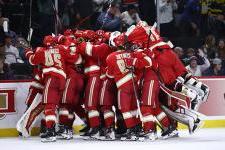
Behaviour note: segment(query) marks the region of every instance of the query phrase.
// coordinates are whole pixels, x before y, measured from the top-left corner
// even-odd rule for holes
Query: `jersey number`
[[[45,65],[48,66],[53,66],[54,64],[54,62],[57,66],[62,67],[62,64],[60,60],[61,59],[61,55],[57,53],[53,54],[48,52],[45,52]]]
[[[117,61],[117,65],[121,73],[125,73],[129,71],[126,67],[125,62],[123,59],[118,59]]]

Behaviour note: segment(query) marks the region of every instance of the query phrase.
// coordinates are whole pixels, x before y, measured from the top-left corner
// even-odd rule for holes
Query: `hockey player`
[[[34,68],[33,72],[34,76],[34,79],[31,84],[29,90],[28,96],[25,103],[26,103],[27,107],[28,109],[29,107],[32,103],[34,99],[38,93],[41,94],[43,94],[44,85],[42,76],[42,72],[41,68],[37,68],[39,67],[35,68]],[[40,135],[41,136],[42,136],[44,132],[45,134],[46,128],[44,115],[41,120]]]
[[[153,57],[153,54],[149,55],[144,54],[144,50],[142,49],[138,49],[134,54],[137,58],[133,59],[133,57],[130,61],[131,67],[138,59],[142,59],[145,58],[149,62],[146,66],[142,67],[142,68],[141,72],[145,72],[142,74],[143,78],[141,82],[142,86],[141,87],[142,92],[141,93],[141,108],[142,118],[141,118],[143,123],[144,135],[143,136],[151,140],[155,140],[156,136],[155,135],[156,130],[155,123],[155,119],[156,117],[159,121],[164,127],[164,128],[168,128],[169,124],[169,121],[167,116],[161,109],[159,105],[158,97],[159,89],[159,83],[158,78],[154,70],[157,70],[158,66],[156,62],[152,61],[151,57]],[[132,36],[136,38],[138,37],[133,36],[137,33],[133,32],[130,32],[129,34],[129,30],[124,34],[131,37],[127,37],[127,40],[131,41],[131,43],[133,39]],[[119,39],[126,40],[122,37],[125,36],[122,34],[118,36],[113,40],[116,44],[121,40]],[[136,69],[141,68],[140,63],[138,67],[132,66]],[[150,66],[148,65],[151,64]]]
[[[188,81],[187,77],[188,75],[187,71],[184,66],[179,59],[172,50],[172,43],[168,42],[164,42],[157,32],[156,27],[155,29],[153,25],[150,30],[151,30],[152,38],[149,45],[149,50],[154,53],[155,57],[155,59],[158,63],[159,67],[158,72],[158,74],[161,80],[161,82],[165,84],[165,86],[174,91],[179,91],[177,92],[185,93],[190,98],[192,102],[199,97],[197,93],[189,88],[186,88],[185,84],[185,80]],[[192,113],[188,106],[185,108],[186,112],[187,113],[183,116],[187,121],[178,120],[188,125],[190,133],[194,132],[194,131],[201,123],[196,113]],[[172,98],[171,100],[167,101],[170,108],[171,109],[177,112],[181,109],[183,109],[176,100]],[[173,134],[173,128],[174,127],[170,128],[161,135],[163,136],[167,136]],[[160,97],[162,101],[162,99],[164,97]],[[193,115],[190,118],[189,115]],[[198,81],[195,80],[197,84]],[[189,77],[193,79],[193,78],[189,76]],[[204,86],[201,87],[204,88]],[[172,102],[171,104],[169,103]],[[177,115],[178,117],[178,112]]]
[[[135,39],[134,43],[139,42],[142,47],[147,47],[146,52],[148,55],[148,52],[153,52],[155,56],[155,60],[157,61],[159,65],[159,69],[157,73],[160,77],[162,82],[167,86],[169,87],[173,87],[176,85],[177,81],[176,79],[180,76],[181,76],[187,73],[186,69],[184,67],[179,60],[173,53],[171,49],[171,44],[163,41],[158,32],[154,26],[152,27],[148,26],[145,22],[140,22],[136,27],[134,26],[129,29],[128,29],[127,33],[128,35],[128,39],[135,35],[136,37],[133,39]],[[161,135],[163,136],[167,135],[172,134],[173,129],[169,128]],[[135,34],[131,34],[132,32],[136,32],[136,35]],[[198,121],[195,116],[195,121],[199,122]],[[192,126],[189,123],[188,126]],[[196,117],[196,114],[192,114],[195,115]],[[192,95],[187,95],[190,96]]]
[[[43,103],[45,104],[44,108],[44,112],[46,123],[46,131],[45,135],[42,136],[42,142],[49,142],[56,141],[55,126],[56,120],[57,122],[56,113],[56,109],[59,104],[60,100],[62,96],[62,92],[65,86],[66,73],[65,72],[65,62],[68,61],[73,61],[74,59],[73,55],[70,55],[67,50],[60,46],[54,46],[54,38],[51,36],[46,36],[44,39],[43,44],[44,42],[45,47],[40,47],[36,48],[36,50],[34,53],[31,49],[27,49],[25,53],[28,60],[31,65],[41,65],[43,69],[44,86],[43,99]]]
[[[115,81],[118,89],[118,106],[122,113],[126,126],[128,129],[126,133],[122,135],[121,139],[130,140],[133,138],[136,139],[136,136],[139,136],[140,128],[139,124],[140,122],[139,118],[137,118],[137,105],[139,105],[139,101],[137,99],[137,82],[140,78],[140,74],[138,70],[140,70],[144,68],[145,66],[152,67],[152,63],[151,58],[146,55],[143,53],[133,53],[133,52],[122,49],[115,52],[114,52],[107,57],[107,76],[113,78],[114,78]],[[123,39],[126,39],[125,35],[123,34],[118,36],[117,41],[112,39],[111,43],[113,43],[118,47],[123,48],[121,47],[125,45],[126,48],[131,49],[131,47],[129,47],[129,43],[125,43],[127,42]],[[137,69],[137,70],[133,70],[133,67]],[[138,115],[142,116],[141,114]]]
[[[106,80],[103,84],[100,83],[105,80],[105,70],[106,64],[105,60],[108,54],[111,53],[111,49],[107,44],[103,43],[98,43],[100,42],[98,39],[97,43],[99,44],[93,44],[90,42],[84,42],[79,45],[78,51],[84,56],[85,60],[87,59],[87,61],[85,61],[85,65],[90,65],[87,63],[91,61],[93,62],[95,61],[96,66],[100,67],[99,68],[98,73],[97,71],[95,75],[98,80],[96,80],[97,88],[93,91],[98,97],[93,97],[96,104],[95,105],[97,106],[91,106],[85,105],[89,109],[93,108],[99,111],[99,92],[105,92],[104,88],[105,90],[106,89],[109,83],[108,84]],[[95,117],[96,119],[95,123],[94,125],[94,120],[89,117],[90,125],[91,129],[85,135],[84,133],[85,137],[87,135],[92,137],[99,138],[100,123],[99,114]],[[114,120],[114,113],[113,115],[112,110],[113,109],[108,106],[104,106],[102,112],[103,110],[103,115],[105,119],[105,125],[107,125],[107,128],[111,128],[113,126]],[[109,98],[113,98],[113,95],[112,97],[108,95],[109,97],[104,98],[104,99],[108,101],[104,103],[109,103],[112,108],[112,100]],[[100,93],[100,98],[102,100],[104,93]],[[88,78],[92,77],[94,75],[89,74]],[[102,84],[105,87],[100,91]],[[91,87],[87,85],[86,89]],[[89,96],[89,101],[91,100],[90,99],[92,95]],[[109,92],[108,94],[114,94],[110,92]],[[87,101],[87,98],[85,98],[85,101]],[[88,37],[92,40],[93,38]],[[94,130],[91,128],[95,127]],[[86,70],[88,71],[88,67]],[[101,100],[100,101],[101,104]]]
[[[101,85],[100,96],[100,101],[99,101],[101,113],[103,113],[104,127],[107,129],[103,132],[106,134],[100,136],[105,136],[105,139],[111,140],[115,139],[114,126],[115,126],[114,122],[115,118],[114,117],[114,113],[112,109],[112,107],[115,103],[116,99],[116,88],[113,80],[107,78],[105,74],[107,65],[105,59],[106,61],[106,57],[112,52],[112,48],[110,48],[107,44],[103,43],[101,43],[102,39],[99,40],[99,38],[104,38],[104,31],[102,31],[102,37],[99,37],[95,43],[95,44],[87,43],[81,43],[87,47],[88,44],[89,44],[90,48],[88,51],[80,51],[83,55],[87,55],[97,59],[99,60],[101,74],[100,78],[102,83]],[[102,40],[105,41],[105,40],[106,39]]]
[[[69,139],[67,140],[72,139],[73,135],[73,128],[72,128],[75,117],[74,113],[76,110],[76,108],[80,106],[81,92],[83,92],[84,85],[84,81],[82,65],[82,59],[81,55],[76,52],[76,42],[70,35],[68,36],[59,35],[59,37],[57,37],[57,43],[64,46],[65,47],[70,50],[69,52],[70,54],[76,56],[77,54],[77,60],[74,60],[74,62],[66,62],[65,67],[66,68],[65,72],[67,76],[65,88],[63,93],[62,102],[60,103],[59,110],[59,126],[58,124],[59,129],[57,132],[57,136],[58,138]],[[79,114],[82,112],[78,113]]]
[[[42,95],[44,86],[43,87],[42,73],[41,69],[37,68],[34,68],[33,72],[34,74],[34,79],[31,83],[29,90],[29,92],[27,98],[25,102],[27,106],[27,108],[23,115],[17,123],[17,129],[21,136],[26,137],[30,136],[30,132],[32,127],[32,125],[39,115],[39,114],[43,112],[43,107],[42,100],[39,100],[38,96]],[[40,138],[45,132],[46,130],[45,119],[43,115],[41,121],[40,134]]]
[[[100,117],[99,110],[99,95],[101,83],[100,76],[100,69],[99,58],[95,58],[84,53],[83,53],[82,57],[84,58],[84,71],[86,83],[85,85],[84,102],[85,108],[87,112],[88,119],[88,123],[90,128],[88,131],[83,134],[83,136],[88,137],[94,137],[92,138],[98,137],[100,129],[100,120],[99,115]],[[80,52],[85,52],[86,50],[87,54],[91,48],[92,47],[90,42],[83,42],[77,46],[77,50]],[[82,37],[91,41],[93,41],[95,35],[94,31],[87,30],[82,33]]]
[[[28,107],[30,106],[37,93],[41,93],[42,94],[44,86],[43,88],[42,72],[41,69],[37,68],[34,68],[33,71],[34,76],[34,80],[32,81],[30,86],[28,95],[26,100],[25,103],[27,106]]]

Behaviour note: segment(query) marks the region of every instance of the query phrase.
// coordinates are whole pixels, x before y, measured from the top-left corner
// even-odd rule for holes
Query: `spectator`
[[[205,56],[202,50],[199,50],[199,55],[203,58],[204,62],[204,64],[200,65],[198,65],[198,58],[196,56],[192,56],[190,59],[190,63],[187,67],[186,65],[186,68],[190,73],[192,73],[193,76],[202,76],[202,73],[207,69],[210,67],[210,63],[209,61]]]
[[[210,8],[210,6],[209,8],[210,4],[209,0],[201,0],[200,2],[201,10],[200,16],[201,14],[200,23],[200,30],[202,37],[205,37],[207,33],[208,29],[208,16]]]
[[[138,1],[139,7],[141,20],[143,20],[147,22],[147,23],[151,25],[152,24],[156,21],[156,8],[155,1],[151,0],[140,0]]]
[[[5,63],[9,65],[15,63],[23,63],[23,60],[20,58],[18,49],[12,45],[12,37],[9,35],[5,37],[5,56],[6,60],[5,58]]]
[[[97,20],[96,27],[98,29],[102,28],[103,29],[107,31],[120,31],[120,27],[121,23],[119,16],[120,16],[120,12],[118,7],[117,5],[113,3],[113,5],[112,3],[110,8],[108,5],[106,5],[104,6],[103,11],[99,16]]]
[[[186,54],[187,58],[189,59],[193,56],[195,55],[195,50],[192,48],[188,48]]]
[[[94,10],[98,12],[102,12],[104,10],[102,10],[105,3],[107,3],[108,0],[91,0],[93,1],[94,9]]]
[[[121,19],[123,23],[123,27],[127,28],[126,29],[132,25],[133,25],[139,22],[140,20],[139,14],[138,14],[135,6],[133,5],[129,5],[127,11],[123,12],[120,17],[121,17]]]
[[[182,37],[183,36],[197,36],[199,33],[199,26],[200,22],[199,21],[200,13],[200,9],[199,0],[187,0],[184,10],[180,17],[179,21],[179,25]]]
[[[187,64],[186,61],[185,57],[184,56],[184,51],[182,47],[176,47],[175,46],[174,51],[182,62],[183,64]]]
[[[4,62],[4,56],[2,55],[0,55],[0,80],[8,80],[13,79],[13,75],[12,71],[10,71],[6,64]]]
[[[220,38],[224,37],[225,29],[225,18],[223,13],[220,13],[215,16],[213,16],[211,15],[208,20],[209,20],[208,22],[209,26],[209,30],[208,32],[214,35],[218,38]]]
[[[55,14],[53,6],[54,4],[52,0],[37,0],[36,3],[37,3],[38,15],[37,23],[40,25],[40,34],[42,38],[45,35],[50,34],[54,32],[54,29],[55,25],[54,27],[55,22],[54,17]]]
[[[217,49],[218,51],[218,57],[222,59],[223,60],[225,60],[225,40],[224,39],[220,39],[218,43]]]
[[[5,58],[5,56],[4,43],[2,42],[0,42],[0,56],[4,56]]]
[[[222,68],[222,63],[221,59],[217,58],[216,58],[213,60],[212,67],[211,67],[203,74],[206,76],[224,76],[225,74],[224,70]]]
[[[183,48],[179,47],[175,47],[174,50],[174,51],[180,59],[183,59],[184,55],[184,53]]]
[[[208,35],[205,40],[205,42],[203,46],[203,50],[205,54],[206,53],[208,57],[212,59],[216,57],[218,56],[216,56],[217,52],[216,46],[215,43],[216,45],[216,40],[214,35]]]
[[[174,34],[174,24],[173,11],[177,9],[177,5],[175,0],[159,0],[159,14],[160,32],[161,36],[166,37],[172,37]]]

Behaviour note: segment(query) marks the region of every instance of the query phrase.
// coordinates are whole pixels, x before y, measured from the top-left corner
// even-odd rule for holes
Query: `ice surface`
[[[39,137],[34,137],[26,139],[18,138],[0,138],[0,143],[1,149],[12,150],[116,150],[120,149],[125,150],[143,150],[141,149],[148,150],[225,150],[225,128],[221,129],[202,129],[190,136],[186,130],[179,131],[180,137],[164,140],[160,139],[152,142],[150,141],[139,142],[133,141],[89,141],[81,139],[79,136],[75,136],[74,139],[69,141],[59,140],[53,143],[41,143]]]

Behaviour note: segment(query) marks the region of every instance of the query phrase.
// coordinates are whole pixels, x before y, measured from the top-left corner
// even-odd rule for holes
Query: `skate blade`
[[[117,139],[115,138],[110,138],[102,137],[104,138],[99,138],[100,141],[115,141]]]
[[[57,139],[62,140],[70,140],[74,138],[70,136],[69,136],[57,136]]]
[[[123,137],[121,137],[120,140],[123,141],[137,141],[139,139],[135,136],[132,136],[132,137],[128,139],[129,138]]]
[[[53,137],[49,138],[45,138],[41,139],[41,142],[45,143],[52,142],[56,142],[56,137]]]
[[[180,134],[176,133],[174,134],[173,134],[166,136],[161,137],[161,139],[166,140],[166,139],[175,138],[179,137],[179,135]]]

